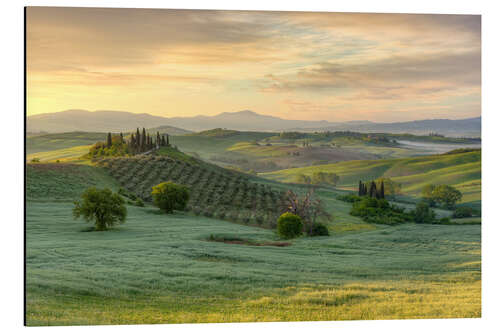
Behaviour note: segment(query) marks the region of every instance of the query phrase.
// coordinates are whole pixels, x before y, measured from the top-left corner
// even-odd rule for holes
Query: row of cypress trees
[[[155,148],[157,149],[161,147],[170,147],[170,139],[168,134],[162,136],[158,131],[155,137],[151,136],[146,131],[144,127],[142,130],[142,134],[138,127],[136,133],[130,135],[130,140],[126,141],[123,136],[121,132],[118,139],[116,135],[114,138],[110,132],[107,136],[106,148],[110,148],[114,145],[120,145],[126,144],[130,153],[138,153],[145,152],[151,150]]]
[[[368,196],[372,198],[380,199],[384,199],[385,197],[384,182],[380,180],[380,186],[377,187],[377,185],[375,181],[371,181],[369,184],[369,188],[368,189],[368,185],[364,183],[360,180],[359,182],[358,193],[359,196]]]

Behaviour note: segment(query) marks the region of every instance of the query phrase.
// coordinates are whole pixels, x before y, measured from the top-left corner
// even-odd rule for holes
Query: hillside
[[[152,186],[170,180],[176,183],[185,185],[190,188],[190,198],[187,209],[197,214],[245,224],[271,228],[279,215],[279,209],[282,193],[272,189],[270,186],[252,181],[247,175],[208,164],[178,152],[174,154],[167,152],[165,156],[136,156],[128,158],[107,158],[99,161],[99,166],[106,168],[113,177],[126,189],[146,201],[152,202],[151,191]]]
[[[259,174],[270,179],[286,182],[294,182],[297,174],[311,175],[317,171],[325,171],[337,173],[340,177],[339,186],[354,187],[359,180],[366,181],[382,177],[389,177],[403,185],[402,189],[403,193],[415,195],[420,193],[421,189],[427,184],[443,184],[454,185],[467,191],[463,201],[475,201],[480,200],[481,176],[481,151],[475,151],[464,153],[426,156],[396,159],[352,161],[317,166],[289,169]]]
[[[46,201],[72,201],[79,198],[83,191],[90,186],[101,188],[107,187],[113,190],[118,190],[119,184],[103,170],[92,166],[62,163],[37,163],[27,165],[26,174],[26,196],[27,200]]]
[[[40,152],[44,152],[85,145],[91,145],[99,141],[105,141],[107,133],[99,132],[79,132],[73,132],[57,133],[37,135],[27,136],[26,141],[26,146],[27,154],[31,154]]]

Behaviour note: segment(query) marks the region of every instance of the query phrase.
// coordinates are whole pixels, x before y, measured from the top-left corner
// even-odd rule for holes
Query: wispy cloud
[[[29,7],[27,13],[28,113],[52,112],[72,107],[95,109],[125,109],[135,112],[194,114],[208,114],[250,108],[258,112],[289,117],[335,120],[348,118],[357,119],[411,119],[416,117],[414,113],[431,117],[435,114],[452,118],[480,114],[481,56],[480,16],[461,15],[371,14],[339,13],[267,12],[78,8]],[[112,98],[112,94],[119,95],[120,99]]]

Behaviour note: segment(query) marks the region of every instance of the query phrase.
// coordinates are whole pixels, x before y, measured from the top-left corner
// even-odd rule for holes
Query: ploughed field
[[[152,181],[167,173],[166,179],[178,172],[178,178],[199,187],[213,186],[216,194],[218,183],[225,190],[240,177],[238,173],[218,175],[223,169],[199,166],[205,170],[197,170],[190,162],[191,171],[181,164],[156,166],[162,158],[137,167],[139,160],[118,158],[109,169],[86,165],[56,164],[30,164],[27,169],[26,268],[27,325],[54,325],[211,322],[321,320],[481,317],[481,234],[479,225],[425,225],[407,224],[392,226],[367,224],[348,214],[349,204],[335,199],[336,190],[321,189],[317,192],[335,218],[328,225],[331,235],[327,237],[304,237],[283,243],[272,229],[243,224],[237,220],[217,218],[217,208],[212,218],[188,212],[165,215],[149,204],[144,207],[128,206],[128,218],[126,223],[106,232],[89,232],[89,225],[72,219],[72,203],[87,186],[109,187],[115,190],[128,183],[137,182],[136,187],[146,190]],[[269,191],[280,191],[288,188],[299,189],[298,185],[273,184],[248,177],[247,187],[257,186],[256,197],[262,184],[270,185]],[[213,204],[202,195],[197,201],[200,207]],[[115,162],[122,176],[110,177]],[[217,180],[202,186],[204,177]]]

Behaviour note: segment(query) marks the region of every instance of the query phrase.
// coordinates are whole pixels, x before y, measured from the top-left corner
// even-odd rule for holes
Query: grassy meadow
[[[90,226],[71,217],[72,202],[87,186],[118,188],[118,182],[103,169],[88,165],[74,165],[63,163],[42,163],[35,166],[28,164],[27,175],[26,263],[27,267],[27,324],[31,326],[44,325],[64,325],[276,321],[481,317],[481,240],[480,225],[427,225],[407,224],[392,226],[368,224],[348,214],[351,205],[335,199],[335,195],[344,192],[327,188],[316,191],[335,218],[328,223],[329,237],[302,237],[288,242],[287,246],[273,246],[279,239],[273,230],[239,224],[189,213],[161,214],[156,208],[128,206],[127,222],[107,232],[89,232]],[[237,238],[258,246],[210,241],[210,236],[229,239]],[[300,186],[275,183],[279,187],[285,186],[301,190]]]

